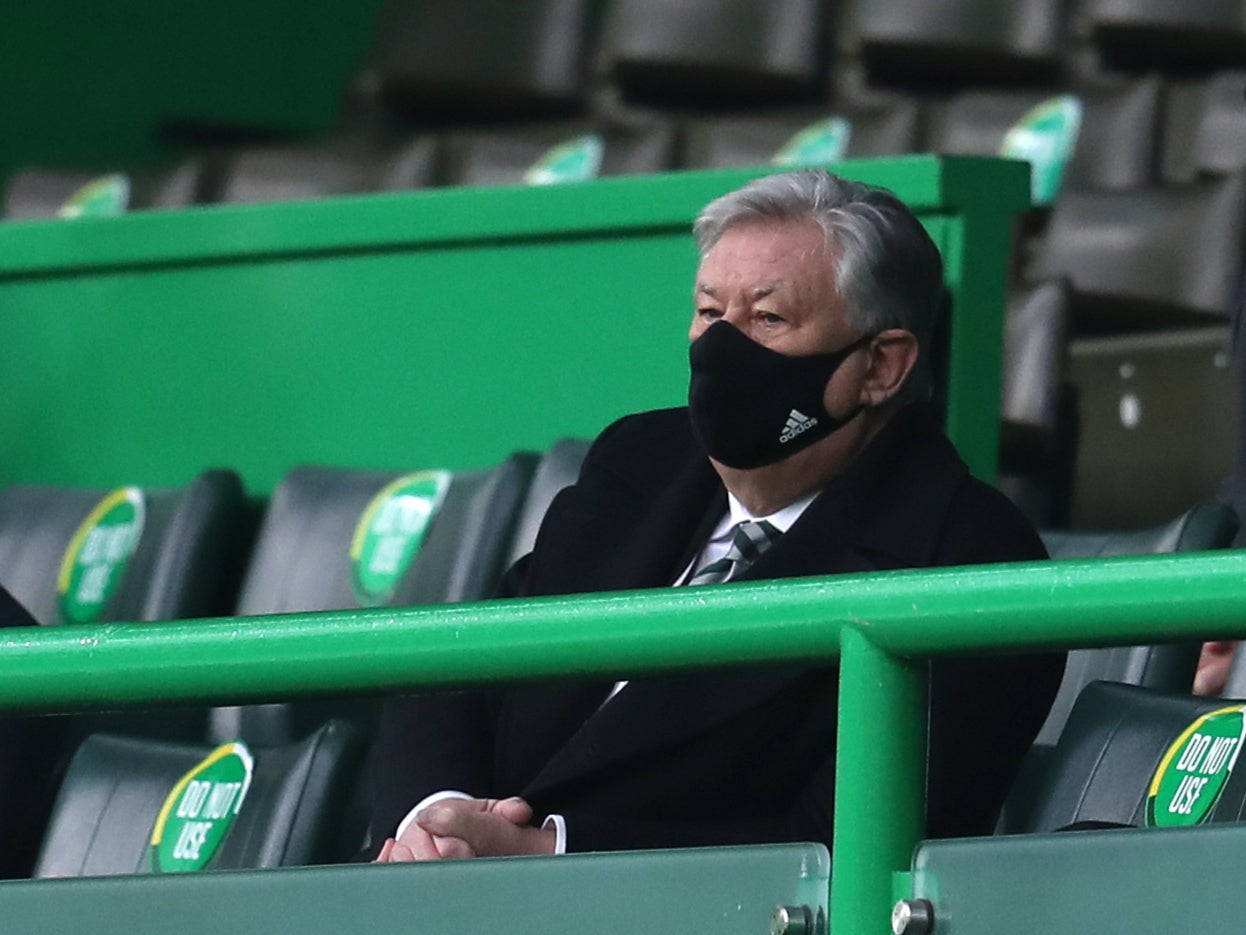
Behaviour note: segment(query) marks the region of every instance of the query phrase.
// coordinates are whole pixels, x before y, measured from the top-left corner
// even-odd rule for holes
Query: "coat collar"
[[[968,468],[939,428],[934,416],[926,407],[916,405],[900,410],[843,473],[832,479],[788,533],[741,576],[741,580],[826,574],[828,567],[837,572],[919,567],[932,565],[941,529],[958,486],[968,476]]]

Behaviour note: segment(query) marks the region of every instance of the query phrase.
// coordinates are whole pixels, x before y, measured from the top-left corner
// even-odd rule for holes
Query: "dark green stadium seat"
[[[0,492],[0,581],[41,623],[143,621],[207,616],[228,612],[250,526],[245,518],[241,480],[232,471],[206,471],[182,489],[125,489],[120,492],[17,485]],[[5,842],[0,862],[0,876],[26,875],[61,771],[71,750],[85,733],[103,728],[160,737],[201,738],[207,715],[201,707],[59,717],[0,719],[0,834]],[[107,533],[93,537],[86,520],[106,501],[117,501],[113,519],[130,519],[134,502],[142,503],[142,531],[127,561],[114,529],[131,542],[133,533],[109,522],[109,511],[90,527]],[[70,602],[60,595],[82,595],[90,574],[97,574],[93,600]],[[116,561],[87,561],[91,554]],[[67,554],[77,554],[79,562],[66,562]],[[62,567],[79,569],[62,576]],[[68,588],[57,587],[63,576]]]
[[[1124,68],[1153,68],[1207,72],[1219,68],[1246,65],[1246,5],[1238,0],[1081,0],[1078,17],[1090,28],[1095,45],[1108,66]]]
[[[1165,178],[1177,182],[1190,182],[1200,173],[1230,174],[1246,168],[1246,120],[1242,120],[1243,92],[1246,87],[1246,70],[1219,73],[1206,81],[1172,83],[1168,91],[1164,121],[1162,171]]]
[[[1196,643],[1080,650],[1070,651],[1063,681],[1049,717],[1038,735],[1036,743],[1050,745],[1058,738],[1071,708],[1085,686],[1098,679],[1144,686],[1164,691],[1189,691],[1201,645]],[[1238,521],[1233,509],[1215,500],[1196,505],[1166,525],[1148,529],[1105,533],[1050,531],[1042,533],[1044,542],[1053,559],[1074,559],[1130,555],[1163,554],[1229,548],[1237,531]]]
[[[426,475],[445,474],[446,484],[422,534],[392,541],[412,546],[402,555],[385,559],[388,577],[378,585],[368,585],[363,577],[369,517],[379,523],[383,492],[413,474],[303,466],[290,472],[274,491],[245,578],[235,613],[247,615],[465,601],[490,597],[504,567],[515,521],[537,461],[534,455],[518,454],[493,469],[455,473],[419,472]],[[239,738],[258,745],[286,744],[338,712],[366,720],[375,711],[375,702],[308,701],[302,703],[221,708],[213,712],[212,737],[220,742]]]
[[[1064,280],[1055,280],[1018,295],[1009,303],[1005,324],[1003,382],[1001,409],[1005,423],[1049,432],[1054,431],[1060,414],[1060,400],[1068,327],[1069,286]]]
[[[212,752],[212,748],[95,734],[86,739],[75,755],[58,795],[34,874],[37,878],[151,873],[150,841],[161,807],[180,779]],[[358,762],[358,742],[351,725],[331,721],[302,741],[282,747],[253,750],[254,772],[234,822],[208,865],[208,869],[261,868],[302,865],[329,860],[338,834],[338,823]]]
[[[817,128],[835,120],[835,132],[847,131],[841,153],[828,157],[816,152],[814,164],[823,164],[840,159],[905,154],[916,150],[919,111],[915,101],[900,101],[891,106],[882,108],[843,108],[813,109],[690,119],[684,125],[685,166],[689,168],[720,168],[774,164],[795,165],[795,162],[779,162],[775,159],[782,153],[790,157],[798,155],[793,138],[805,131],[819,132]]]
[[[579,181],[606,176],[643,174],[667,171],[674,166],[675,128],[667,121],[650,121],[643,123],[576,122],[483,130],[464,130],[445,134],[442,184],[474,186],[540,184],[556,181]]]
[[[360,607],[349,550],[364,512],[380,492],[404,473],[315,467],[301,467],[291,471],[273,493],[235,612],[247,615]],[[535,455],[515,455],[495,469],[455,472],[429,525],[424,541],[388,603],[393,605],[450,602],[478,599],[490,593],[500,572],[514,518],[537,461]]]
[[[437,148],[434,137],[424,136],[393,145],[358,137],[302,146],[267,146],[238,151],[225,159],[216,200],[226,203],[259,203],[310,199],[343,194],[405,190],[429,186],[433,183]]]
[[[123,488],[124,493],[23,484],[0,491],[0,581],[43,625],[67,622],[67,614],[77,613],[76,622],[115,621],[150,621],[211,615],[227,611],[230,597],[222,592],[222,577],[237,549],[244,502],[241,480],[233,471],[208,470],[184,488]],[[58,589],[58,576],[77,534],[83,537],[78,555],[83,564],[94,545],[83,523],[109,498],[141,503],[140,534],[127,561],[117,551],[110,556],[118,561],[109,563],[111,591],[105,602],[95,601],[78,611],[69,610]]]
[[[40,219],[60,216],[69,202],[87,186],[102,179],[111,179],[107,183],[115,194],[102,209],[102,213],[119,214],[134,210],[183,208],[205,201],[205,190],[210,173],[209,160],[196,158],[189,159],[170,169],[133,171],[114,173],[91,173],[32,169],[13,173],[7,186],[1,216],[7,220]]]
[[[694,104],[720,108],[765,102],[789,105],[798,100],[815,100],[822,97],[828,48],[823,21],[823,5],[814,0],[771,0],[765,4],[749,0],[682,0],[678,4],[657,0],[616,0],[610,4],[599,55],[600,66],[627,100],[652,102],[664,106]]]
[[[1231,309],[1246,254],[1246,177],[1246,173],[1182,185],[1123,192],[1066,191],[1056,203],[1042,241],[1027,272],[1030,280],[1067,276],[1077,293],[1074,328],[1079,332],[1135,330],[1223,320]]]
[[[1009,4],[990,0],[945,0],[916,4],[903,0],[873,0],[855,6],[855,29],[866,70],[875,83],[921,86],[924,91],[938,85],[999,85],[1022,81],[1049,81],[1056,76],[1063,37],[1064,20],[1059,0],[1018,0]]]
[[[1023,802],[1017,788],[1006,809],[1007,825],[1000,828],[1007,833],[1051,832],[1078,822],[1100,822],[1143,826],[1151,780],[1170,747],[1199,716],[1226,707],[1222,699],[1165,693],[1132,685],[1095,680],[1085,686],[1069,714],[1064,730],[1046,758],[1045,768],[1026,790]],[[1244,800],[1240,783],[1230,783],[1209,816],[1210,820],[1240,820]]]
[[[540,524],[548,507],[559,491],[575,482],[578,476],[581,464],[590,445],[589,441],[578,439],[560,439],[541,458],[524,499],[514,530],[508,564],[512,563],[532,550]]]
[[[996,483],[1037,525],[1055,525],[1063,519],[1070,491],[1077,427],[1076,401],[1066,378],[1065,367],[1069,312],[1069,290],[1067,282],[1055,280],[1018,295],[1009,302],[1005,324],[1003,378],[1001,403],[1000,472]]]
[[[586,50],[593,28],[594,5],[588,0],[510,0],[501,4],[487,0],[389,0],[379,21],[370,65],[384,102],[394,111],[409,117],[460,122],[473,118],[576,114],[583,109],[585,94]]]
[[[1114,88],[1065,91],[974,90],[960,93],[931,114],[923,150],[948,154],[999,155],[1009,131],[1035,108],[1061,94],[1070,94],[1080,103],[1081,117],[1077,140],[1063,175],[1066,188],[1122,190],[1141,187],[1154,183],[1162,85],[1156,77]]]

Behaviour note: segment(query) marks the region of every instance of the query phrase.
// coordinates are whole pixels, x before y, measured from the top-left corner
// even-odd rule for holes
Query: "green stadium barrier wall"
[[[825,918],[830,860],[822,845],[783,845],[752,848],[694,849],[662,852],[574,855],[559,859],[491,860],[409,866],[315,868],[11,883],[0,885],[8,932],[12,935],[82,932],[104,935],[164,932],[192,935],[259,933],[314,935],[383,932],[470,933],[622,931],[641,933],[714,931],[715,935],[765,935],[776,905],[811,906]]]
[[[487,190],[453,189],[296,203],[142,213],[120,218],[0,224],[0,341],[11,364],[0,372],[0,437],[6,441],[0,483],[178,485],[209,464],[236,467],[256,493],[268,493],[291,466],[305,462],[374,468],[412,464],[465,469],[497,463],[515,449],[543,449],[559,436],[590,436],[628,411],[683,404],[687,385],[686,339],[696,258],[689,227],[700,206],[763,172],[734,170],[599,180],[587,184]],[[842,174],[893,189],[918,212],[944,254],[953,303],[947,425],[949,433],[978,475],[993,478],[998,430],[1000,342],[1011,219],[1028,204],[1028,165],[998,159],[922,157],[842,163]]]
[[[693,594],[677,589],[424,607],[181,622],[11,629],[0,635],[0,709],[41,710],[195,700],[258,701],[360,688],[460,685],[571,674],[664,671],[784,660],[841,661],[840,702],[830,923],[836,935],[884,932],[894,893],[903,890],[923,823],[926,675],[920,659],[942,653],[1112,645],[1183,638],[1246,636],[1246,552],[1209,553],[878,573],[706,587]],[[97,880],[0,883],[0,912],[13,930],[33,929],[46,900],[80,901]],[[168,880],[133,877],[115,892],[120,905],[131,907]],[[476,873],[465,863],[448,869],[402,868],[413,888],[433,886],[434,874]],[[591,924],[607,932],[633,931],[628,917],[596,915]],[[475,931],[469,918],[421,932]],[[177,920],[153,919],[144,931],[180,931]],[[251,899],[271,898],[260,877],[252,874]],[[497,873],[526,873],[519,859],[499,863]],[[564,893],[566,912],[593,908]],[[319,891],[308,884],[299,897],[314,902]],[[217,886],[210,873],[193,886]],[[972,904],[960,903],[955,913],[972,914]],[[530,931],[518,915],[512,929]],[[694,931],[718,932],[712,921]],[[559,858],[530,858],[556,866]],[[587,924],[573,918],[566,930]]]
[[[0,482],[177,484],[210,463],[234,466],[263,494],[294,464],[479,466],[564,435],[590,435],[625,411],[681,403],[687,391],[685,337],[695,259],[689,225],[703,203],[761,173],[734,171],[610,180],[548,189],[455,190],[0,227],[0,341],[16,364],[0,374],[0,435],[7,441]],[[841,765],[873,761],[882,771],[840,768],[831,910],[836,933],[877,931],[890,905],[893,872],[904,869],[921,828],[925,685],[919,658],[927,652],[980,649],[1002,639],[997,623],[1043,606],[1043,627],[1011,628],[1005,638],[1034,645],[1116,639],[1082,623],[1107,618],[1127,565],[1104,585],[1114,597],[1069,610],[1070,629],[1050,626],[1051,595],[1072,579],[1045,566],[772,583],[687,595],[669,591],[525,602],[180,623],[10,630],[0,643],[0,706],[45,710],[188,700],[237,701],[592,672],[643,671],[787,659],[841,659]],[[997,435],[1001,314],[1011,218],[1029,202],[1026,166],[988,159],[915,157],[841,165],[842,174],[891,188],[916,209],[944,254],[953,304],[947,420],[949,432],[979,476],[993,476]],[[100,880],[0,884],[5,923],[35,929],[41,892],[66,905]],[[1139,569],[1146,580],[1207,579],[1208,601],[1225,571],[1158,561]],[[118,905],[142,901],[159,879],[119,883]],[[629,923],[616,918],[593,921],[617,932]],[[1131,609],[1142,591],[1126,573]],[[179,930],[176,921],[152,921],[150,930]]]
[[[1229,894],[1246,850],[1246,825],[1213,825],[1199,828],[1104,831],[924,842],[916,853],[910,884],[912,897],[927,900],[933,909],[935,930],[942,935],[1039,935],[1045,933],[1094,933],[1098,935],[1236,931],[1240,925],[1241,909],[1235,896]]]

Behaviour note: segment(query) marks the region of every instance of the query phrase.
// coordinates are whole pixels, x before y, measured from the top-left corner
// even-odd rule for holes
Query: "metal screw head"
[[[772,915],[770,929],[771,935],[813,935],[813,917],[810,908],[804,905],[798,906],[777,906]]]
[[[933,929],[934,915],[932,903],[925,899],[909,899],[898,901],[892,909],[891,926],[894,935],[927,935]]]

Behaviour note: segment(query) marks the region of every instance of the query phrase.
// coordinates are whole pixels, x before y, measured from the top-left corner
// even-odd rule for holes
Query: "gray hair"
[[[929,347],[942,300],[943,265],[935,244],[910,209],[888,190],[849,181],[818,168],[762,177],[707,204],[692,228],[702,257],[733,227],[754,223],[815,221],[822,228],[834,267],[836,287],[851,325],[862,334],[893,328],[901,328],[915,334],[920,348],[919,363],[902,396],[929,392]]]

